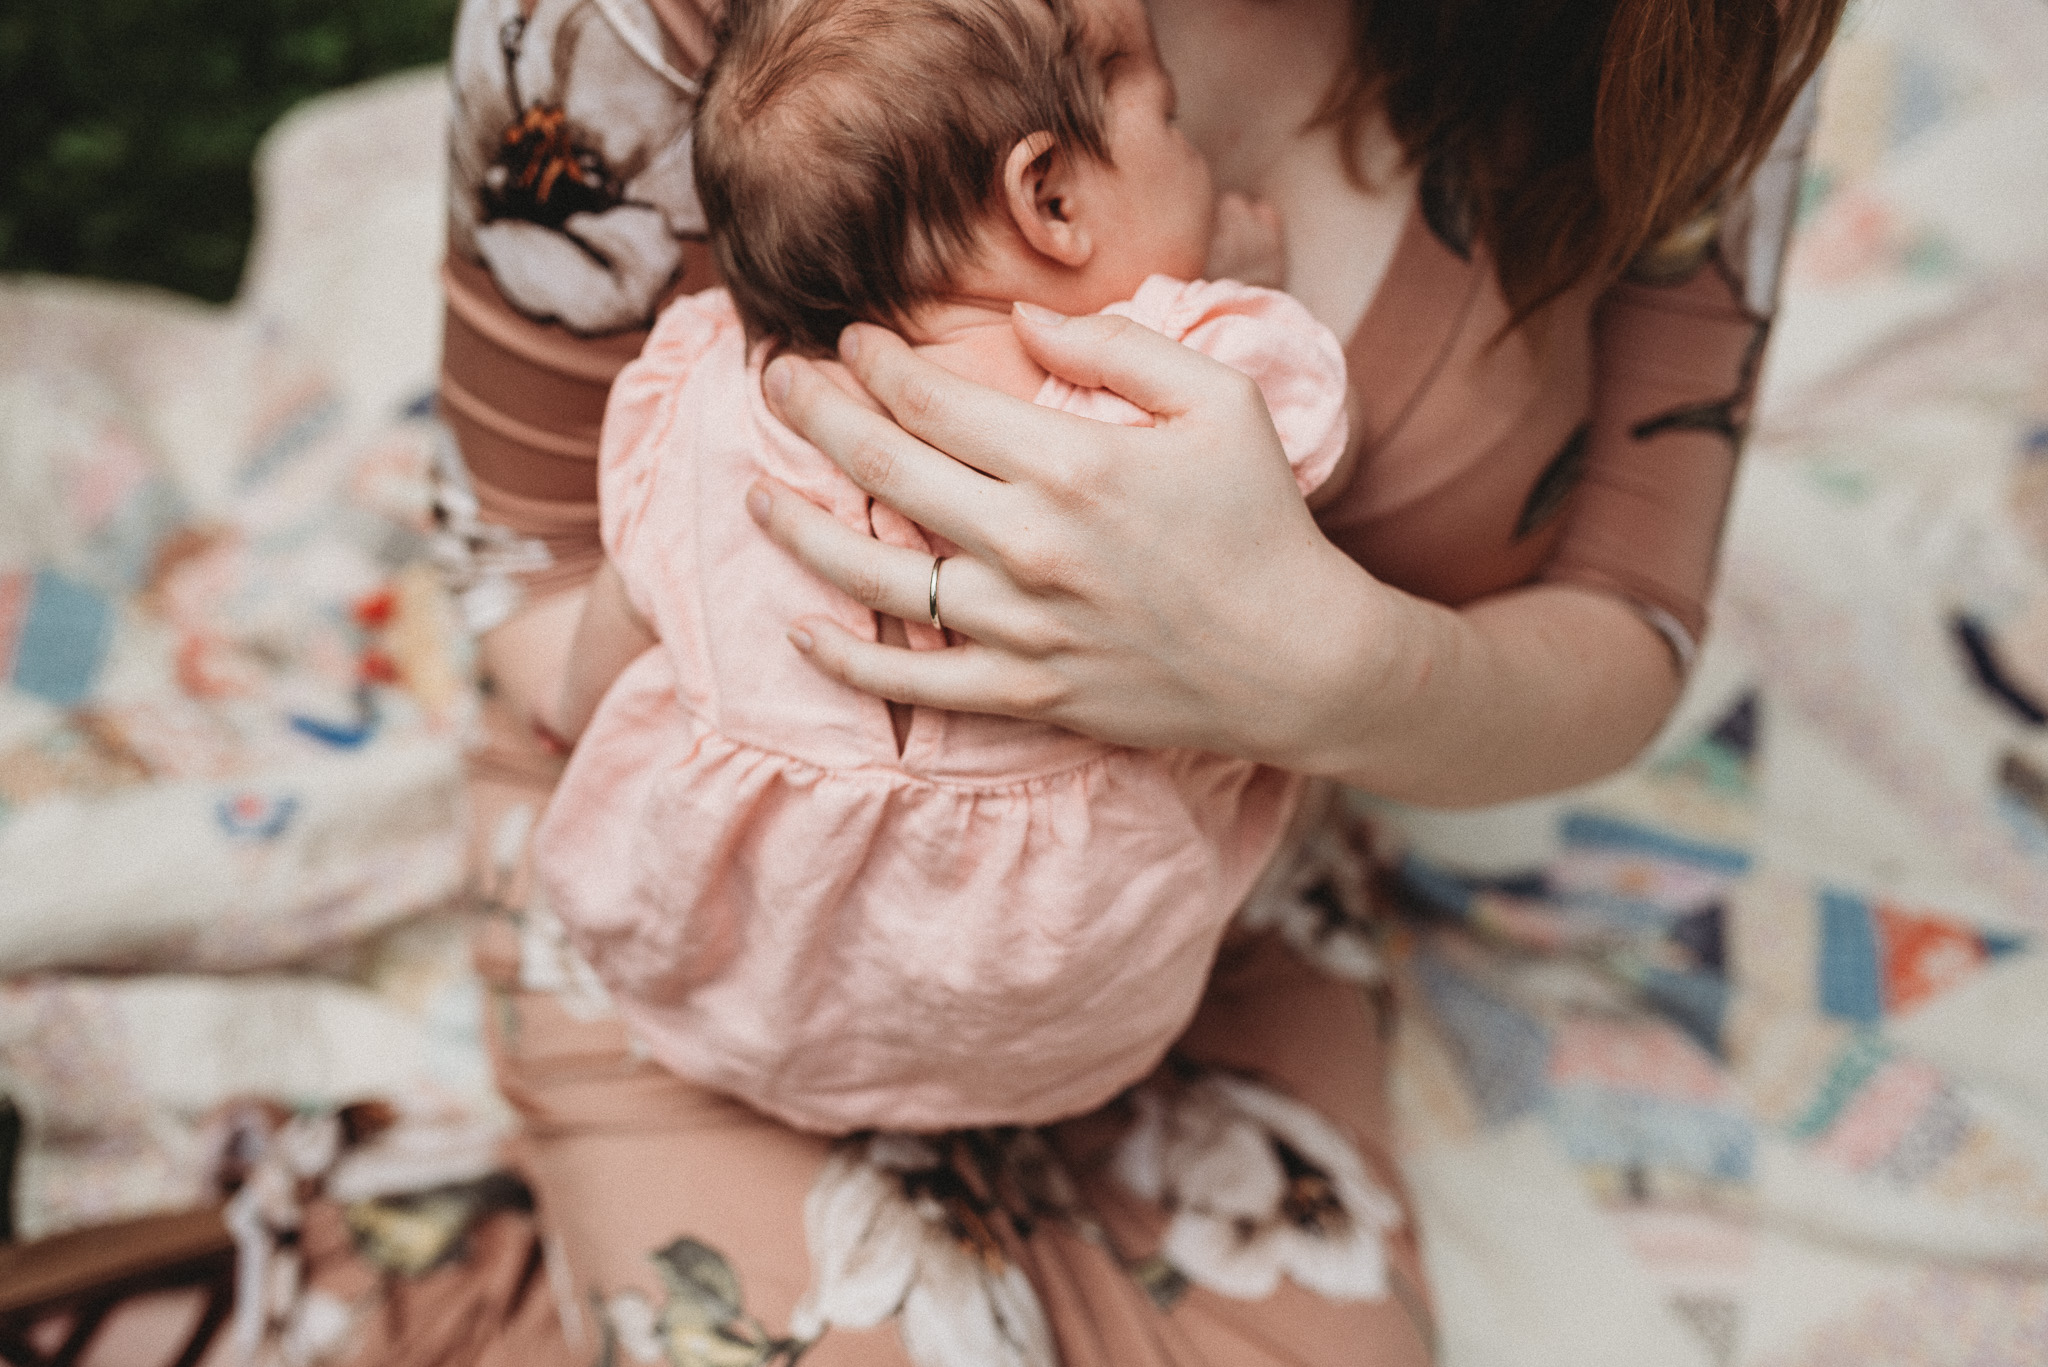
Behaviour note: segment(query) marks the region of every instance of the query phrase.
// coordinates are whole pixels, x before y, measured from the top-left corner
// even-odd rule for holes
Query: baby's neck
[[[950,372],[1026,400],[1036,397],[1048,374],[1025,351],[1012,326],[1009,306],[992,301],[944,299],[919,308],[906,332],[917,352]]]

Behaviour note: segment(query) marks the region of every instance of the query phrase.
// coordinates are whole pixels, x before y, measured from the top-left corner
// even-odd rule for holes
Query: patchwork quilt
[[[1779,335],[1730,530],[1708,651],[1682,710],[1648,760],[1618,779],[1563,798],[1464,817],[1382,810],[1375,820],[1401,834],[1403,1036],[1395,1090],[1452,1362],[1837,1366],[2048,1362],[2048,511],[2048,178],[2026,168],[2048,167],[2048,6],[1975,3],[1861,7],[1832,59]]]
[[[224,1102],[259,1095],[299,1108],[383,1095],[439,1119],[497,1115],[475,1033],[476,997],[459,934],[416,921],[459,891],[468,852],[461,755],[476,707],[461,610],[430,563],[446,518],[429,505],[427,471],[444,439],[430,414],[438,347],[443,79],[429,72],[342,94],[285,121],[268,140],[259,167],[265,219],[239,302],[223,310],[133,288],[30,278],[0,283],[0,1085],[29,1120],[16,1218],[26,1236],[202,1198],[211,1192]]]

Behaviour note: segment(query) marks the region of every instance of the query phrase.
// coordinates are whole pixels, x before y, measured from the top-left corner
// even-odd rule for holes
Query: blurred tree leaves
[[[382,73],[445,59],[457,0],[0,0],[0,271],[45,271],[145,281],[217,301],[233,296],[253,219],[250,155],[262,133],[288,108],[311,95]]]

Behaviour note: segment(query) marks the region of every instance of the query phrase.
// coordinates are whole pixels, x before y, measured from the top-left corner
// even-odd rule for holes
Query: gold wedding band
[[[930,625],[936,630],[943,632],[944,628],[939,611],[939,591],[940,569],[946,556],[935,556],[930,573],[928,595],[928,606]]]

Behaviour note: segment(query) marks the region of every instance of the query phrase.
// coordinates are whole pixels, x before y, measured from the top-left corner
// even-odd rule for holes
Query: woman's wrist
[[[1302,730],[1285,767],[1339,780],[1386,797],[1430,807],[1474,806],[1540,795],[1592,781],[1626,765],[1655,735],[1677,697],[1678,683],[1663,642],[1622,604],[1601,595],[1560,585],[1536,585],[1454,610],[1374,583],[1371,591],[1329,616],[1328,651],[1299,711],[1321,718],[1320,731]]]
[[[1427,709],[1430,684],[1446,641],[1444,610],[1383,584],[1331,546],[1331,564],[1312,600],[1317,608],[1313,625],[1300,636],[1311,647],[1300,664],[1300,687],[1288,706],[1271,709],[1275,719],[1288,725],[1287,735],[1276,739],[1276,763],[1299,772],[1375,788],[1399,783],[1400,757],[1386,739],[1402,718]]]
[[[1204,667],[1190,679],[1190,698],[1206,698],[1189,709],[1190,719],[1208,715],[1194,731],[1165,743],[1193,746],[1313,776],[1346,777],[1369,749],[1378,710],[1408,666],[1402,596],[1384,585],[1314,531],[1296,553],[1228,589],[1190,621],[1240,622],[1226,637],[1233,646],[1189,654]]]

